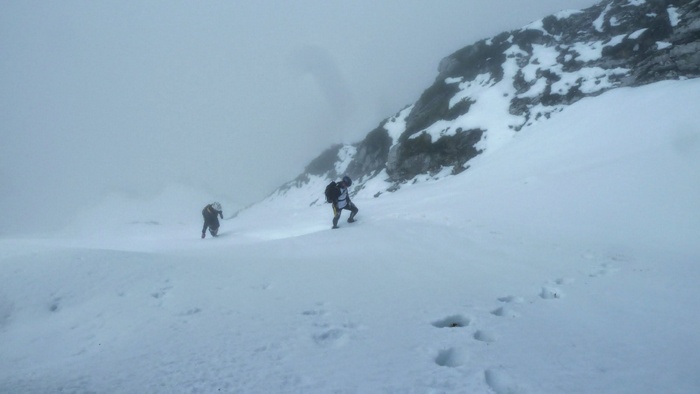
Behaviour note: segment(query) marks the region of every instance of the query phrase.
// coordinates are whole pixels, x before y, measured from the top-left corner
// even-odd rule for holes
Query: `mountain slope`
[[[192,220],[172,223],[159,216],[182,209],[180,196],[159,200],[160,210],[95,210],[93,214],[115,216],[96,238],[0,239],[0,393],[92,392],[399,393],[693,393],[700,389],[697,372],[700,356],[698,304],[700,196],[700,121],[682,104],[700,100],[700,79],[613,90],[594,98],[583,99],[488,156],[479,156],[464,174],[404,186],[401,191],[374,199],[370,193],[358,195],[359,221],[331,231],[329,205],[308,205],[305,189],[267,200],[222,223],[221,238],[199,240],[200,222],[195,209]]]
[[[465,170],[473,158],[483,153],[488,154],[509,143],[518,132],[527,133],[528,128],[555,115],[584,97],[596,96],[611,89],[639,86],[659,81],[700,77],[700,0],[677,1],[608,0],[582,11],[567,11],[541,19],[521,29],[501,34],[466,47],[443,59],[435,83],[414,103],[383,122],[358,144],[334,146],[312,161],[298,178],[281,187],[276,193],[299,187],[314,187],[346,173],[356,180],[355,192],[360,192],[368,181],[378,179],[386,183],[374,193],[391,192],[410,182],[456,174]]]

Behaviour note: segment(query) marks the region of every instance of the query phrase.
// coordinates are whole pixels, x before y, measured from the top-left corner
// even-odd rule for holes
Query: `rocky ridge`
[[[292,190],[312,186],[318,191],[319,185],[346,174],[355,179],[354,191],[358,192],[370,181],[383,180],[381,190],[373,195],[398,189],[402,184],[423,179],[457,174],[467,169],[469,160],[486,151],[493,150],[506,143],[518,132],[524,132],[529,126],[549,118],[584,97],[595,96],[614,88],[640,86],[664,80],[694,78],[700,76],[700,0],[606,0],[584,10],[563,11],[534,22],[522,28],[479,41],[444,58],[439,64],[436,80],[416,102],[383,121],[361,141],[355,144],[333,146],[312,161],[301,175],[276,190],[271,197],[283,195]],[[310,200],[311,204],[322,202],[320,198]]]

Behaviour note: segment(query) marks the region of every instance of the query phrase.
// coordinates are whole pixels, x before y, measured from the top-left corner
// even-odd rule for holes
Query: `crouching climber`
[[[219,217],[223,220],[223,214],[221,205],[217,201],[207,205],[202,211],[204,222],[201,235],[201,239],[205,239],[207,227],[212,236],[217,236],[220,225],[219,221]]]
[[[345,209],[351,211],[350,215],[347,221],[351,223],[355,222],[355,216],[359,210],[351,200],[350,200],[348,188],[352,185],[352,181],[348,176],[344,176],[342,180],[336,184],[337,192],[335,193],[336,197],[332,199],[332,203],[334,215],[333,220],[333,229],[337,229],[342,210]]]

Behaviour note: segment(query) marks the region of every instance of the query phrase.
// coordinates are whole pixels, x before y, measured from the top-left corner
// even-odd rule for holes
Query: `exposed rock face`
[[[436,80],[411,107],[384,121],[361,142],[354,145],[354,156],[341,158],[342,146],[332,147],[312,162],[295,182],[300,184],[312,174],[332,178],[341,177],[337,170],[341,168],[353,178],[365,182],[386,170],[387,190],[422,174],[435,174],[448,168],[453,175],[468,167],[468,161],[483,151],[496,148],[518,132],[587,96],[593,96],[618,87],[632,87],[670,79],[694,78],[700,76],[700,0],[607,0],[582,11],[567,11],[546,17],[523,28],[477,42],[454,53],[440,61]],[[339,168],[341,159],[349,163]]]
[[[348,167],[346,173],[353,178],[359,178],[366,175],[372,176],[375,175],[385,167],[392,141],[385,129],[381,126],[369,133],[365,139],[357,145],[357,152],[353,160]]]
[[[475,147],[482,137],[483,131],[478,129],[465,131],[458,129],[454,135],[446,135],[435,141],[427,134],[420,134],[415,138],[409,138],[402,136],[399,147],[392,159],[386,163],[386,168],[393,178],[400,180],[410,179],[419,174],[428,173],[436,173],[444,167],[452,167],[452,174],[461,173],[465,168],[465,163],[478,154],[479,150]]]

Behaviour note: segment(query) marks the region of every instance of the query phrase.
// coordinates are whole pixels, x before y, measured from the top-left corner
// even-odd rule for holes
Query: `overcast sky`
[[[308,162],[333,143],[356,142],[386,118],[417,99],[434,80],[440,59],[473,42],[518,27],[563,9],[582,8],[595,4],[596,0],[521,0],[387,1],[368,0],[143,1],[48,1],[4,0],[0,6],[0,234],[61,224],[82,206],[95,203],[107,193],[118,192],[146,198],[160,192],[166,185],[178,182],[206,191],[216,198],[244,205],[258,200],[300,173]]]

